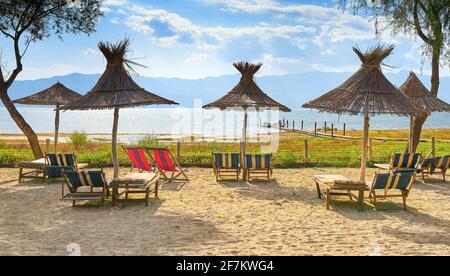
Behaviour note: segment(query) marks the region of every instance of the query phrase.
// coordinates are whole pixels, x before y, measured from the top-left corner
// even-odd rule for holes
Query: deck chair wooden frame
[[[145,149],[152,160],[155,164],[157,169],[161,175],[161,179],[166,182],[172,182],[177,181],[188,182],[190,181],[186,174],[184,170],[180,165],[177,160],[172,154],[168,148],[146,147]],[[171,164],[168,164],[169,167],[173,167],[173,169],[165,168],[158,161],[159,159],[155,157],[154,151],[163,151],[167,152],[167,156]]]
[[[442,156],[441,158],[435,169],[435,173],[441,173],[441,174],[445,183],[446,179],[446,174],[448,170],[450,167],[450,157],[447,161],[447,165],[440,163],[443,162]],[[421,170],[422,175],[424,182],[426,177],[430,176],[431,173],[430,172],[431,168],[429,166],[427,167],[422,167]],[[443,157],[445,157],[444,155]]]
[[[245,166],[244,173],[245,173],[247,177],[245,178],[250,182],[255,181],[259,181],[263,180],[265,181],[269,181],[272,179],[273,173],[273,154],[268,154],[270,159],[270,164],[268,168],[249,168],[248,164],[247,163],[247,156],[263,156],[267,154],[246,154],[244,162],[245,162]]]
[[[403,210],[407,211],[407,198],[416,179],[416,174],[412,171],[410,172],[404,172],[390,173],[384,174],[376,173],[373,180],[369,195],[369,200],[374,204],[375,210],[380,211],[395,210],[399,210],[398,208],[394,209],[395,208],[389,208],[391,209],[386,208],[380,209],[377,204],[378,204],[378,199],[398,198],[402,198],[403,204]],[[411,175],[411,177],[407,184],[405,189],[399,189],[401,194],[390,194],[390,192],[395,189],[396,181],[398,182],[400,180],[396,180],[396,177],[402,177],[400,176]],[[391,182],[385,185],[390,187],[384,189],[380,188],[376,188],[377,179],[382,175],[389,175],[388,181]],[[381,195],[376,192],[378,190],[384,190],[384,193]]]
[[[240,160],[240,155],[239,153],[212,153],[212,159],[213,171],[216,177],[216,181],[232,180],[236,179],[236,181],[239,181],[240,171],[241,173]],[[218,167],[216,163],[216,157],[220,154],[220,155],[229,154],[236,154],[238,157],[237,165],[236,168],[232,168],[232,166],[229,167],[231,168],[223,167]]]
[[[99,171],[81,171],[63,172],[63,176],[64,182],[62,182],[61,196],[61,200],[66,201],[72,201],[72,206],[75,207],[77,201],[86,201],[99,200],[101,201],[100,205],[104,205],[104,201],[109,195],[108,184],[106,180],[105,174],[102,169]],[[88,192],[79,192],[78,190],[82,186],[73,188],[70,182],[70,178],[67,174],[76,173],[79,175],[92,173],[101,175],[101,181],[103,182],[101,187],[99,185],[93,186],[89,186],[89,183],[89,182],[93,180],[87,180],[87,178],[84,178],[83,181],[88,183],[85,183],[84,187],[90,187]],[[101,191],[102,192],[95,192],[93,188],[101,188]],[[68,192],[65,191],[65,185],[68,189]]]
[[[152,159],[147,159],[146,160],[145,155],[148,155],[148,151],[146,151],[146,149],[142,147],[128,147],[122,146],[123,149],[127,155],[132,165],[131,168],[130,172],[133,172],[134,169],[137,169],[140,173],[145,172],[151,172],[149,173],[156,171],[156,166],[155,162],[148,162],[148,160],[154,160]],[[141,160],[141,162],[147,162],[139,165],[139,160],[133,160],[129,153],[130,150],[134,150],[141,151],[144,155],[145,160]]]

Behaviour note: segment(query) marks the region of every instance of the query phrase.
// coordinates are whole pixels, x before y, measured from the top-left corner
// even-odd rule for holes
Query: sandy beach
[[[168,184],[162,187],[159,200],[151,200],[149,208],[139,201],[130,201],[112,210],[110,200],[102,207],[88,205],[72,208],[70,203],[59,201],[61,185],[32,182],[17,184],[17,169],[0,169],[0,255],[68,255],[67,246],[74,243],[80,245],[81,255],[309,255],[450,255],[450,184],[435,179],[426,184],[417,181],[409,198],[409,211],[376,212],[368,203],[361,212],[346,197],[332,205],[332,210],[326,211],[323,200],[318,200],[312,176],[316,174],[343,174],[356,178],[358,174],[358,169],[299,169],[275,170],[275,181],[269,184],[261,183],[249,184],[232,182],[217,184],[210,169],[190,168],[188,174],[192,181],[186,185]],[[368,170],[368,176],[372,177],[375,170]],[[107,169],[107,175],[111,177],[112,169]]]

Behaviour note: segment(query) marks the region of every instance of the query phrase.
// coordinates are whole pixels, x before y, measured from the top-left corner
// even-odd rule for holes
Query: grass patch
[[[359,167],[362,148],[360,140],[334,140],[289,133],[281,133],[278,149],[274,153],[274,167],[279,168],[325,167]],[[180,156],[179,160],[182,166],[211,167],[212,157],[212,152],[239,152],[239,143],[205,142],[193,142],[188,139],[181,143]],[[61,143],[59,148],[61,152],[76,152],[79,163],[88,163],[93,167],[107,167],[112,166],[111,155],[111,142],[91,141],[80,137],[81,143]],[[34,160],[33,156],[27,144],[9,144],[0,145],[0,166],[12,166],[23,160]],[[385,142],[379,141],[373,141],[372,159],[369,163],[370,167],[377,163],[389,163],[392,153],[403,152],[406,148],[406,142],[390,141]],[[145,147],[168,147],[175,156],[177,154],[176,143],[163,143],[154,136],[148,135],[136,142],[138,146]],[[438,155],[450,154],[450,142],[438,142],[436,144],[436,151]],[[249,143],[247,147],[247,153],[260,153],[263,146],[269,146],[259,143]],[[129,167],[130,163],[126,154],[119,146],[117,150],[120,164]],[[431,150],[431,142],[419,144],[418,152],[428,156]],[[436,130],[431,131],[438,140],[446,140],[448,130],[442,130],[442,134]],[[309,141],[308,163],[304,162],[304,139]],[[397,136],[390,130],[387,134],[393,138],[404,138],[405,131],[398,131]],[[384,137],[384,131],[378,134],[372,133],[373,137]],[[425,136],[430,135],[426,130]]]

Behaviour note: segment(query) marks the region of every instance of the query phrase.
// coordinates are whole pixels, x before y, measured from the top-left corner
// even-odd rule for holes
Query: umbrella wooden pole
[[[58,139],[59,133],[60,115],[60,106],[58,103],[56,106],[55,122],[54,147],[54,153],[56,154],[58,151],[57,146],[58,148]]]
[[[243,170],[243,180],[246,180],[247,175],[246,177],[245,158],[246,151],[247,133],[248,115],[247,111],[248,110],[244,109],[244,113],[243,132],[242,142],[241,155],[241,163]]]
[[[112,158],[114,169],[114,180],[118,179],[119,175],[119,165],[117,153],[117,140],[118,130],[119,112],[119,108],[115,108],[114,111],[114,118],[112,134]]]
[[[409,134],[408,151],[409,153],[413,153],[413,135],[414,121],[414,117],[411,113],[410,118],[410,125]]]
[[[368,157],[368,152],[369,132],[369,116],[367,112],[365,113],[364,122],[363,142],[362,157],[361,162],[360,177],[360,181],[365,181],[365,176],[367,163]]]

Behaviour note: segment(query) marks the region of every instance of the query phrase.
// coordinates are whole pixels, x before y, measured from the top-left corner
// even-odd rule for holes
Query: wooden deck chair
[[[269,182],[271,178],[273,173],[272,161],[273,157],[272,154],[247,154],[245,157],[245,171],[243,172],[247,174],[247,180],[250,181],[254,180],[258,180],[261,176]]]
[[[75,154],[46,154],[45,161],[46,162],[45,171],[47,178],[52,179],[63,179],[63,171],[77,171],[86,168],[89,164],[78,164]]]
[[[407,210],[406,200],[415,181],[415,173],[413,169],[409,171],[405,171],[394,173],[376,173],[374,178],[370,192],[369,199],[371,199],[374,205],[376,210],[379,210],[377,204],[377,199],[382,199],[400,197],[403,199],[404,210]],[[390,194],[388,193],[393,190],[398,190],[402,194]],[[377,190],[384,190],[382,195],[377,194]],[[383,210],[389,210],[388,208]]]
[[[139,172],[150,172],[148,173],[154,172],[154,168],[148,161],[146,157],[145,149],[143,148],[133,148],[123,147],[123,148],[127,154],[132,164],[131,172],[135,168],[139,170]]]
[[[375,164],[375,166],[380,170],[378,171],[387,170],[391,172],[395,172],[407,170],[416,170],[418,167],[421,160],[421,155],[420,153],[410,154],[409,153],[403,154],[398,153],[392,155],[390,164],[389,165],[385,164]]]
[[[213,170],[216,177],[216,181],[220,180],[224,177],[233,177],[239,180],[240,170],[241,170],[240,165],[240,153],[212,153],[213,160]]]
[[[63,175],[65,183],[62,184],[61,200],[73,201],[73,207],[75,207],[76,201],[82,201],[101,200],[101,205],[103,205],[105,197],[107,197],[108,193],[108,184],[106,180],[105,175],[103,171],[64,171]],[[64,188],[67,184],[68,189],[68,193],[66,193]],[[78,191],[82,188],[86,189],[88,191]],[[94,189],[102,190],[100,191],[95,191]]]
[[[450,167],[450,155],[445,156],[425,159],[422,165],[422,174],[424,179],[426,178],[425,177],[433,174],[437,172],[441,172],[444,181],[446,181],[446,174],[448,170]]]
[[[151,158],[155,162],[157,170],[161,173],[161,177],[164,181],[168,182],[172,182],[176,180],[179,181],[189,181],[189,180],[183,169],[178,162],[167,148],[145,148]],[[170,172],[170,178],[168,175]]]

